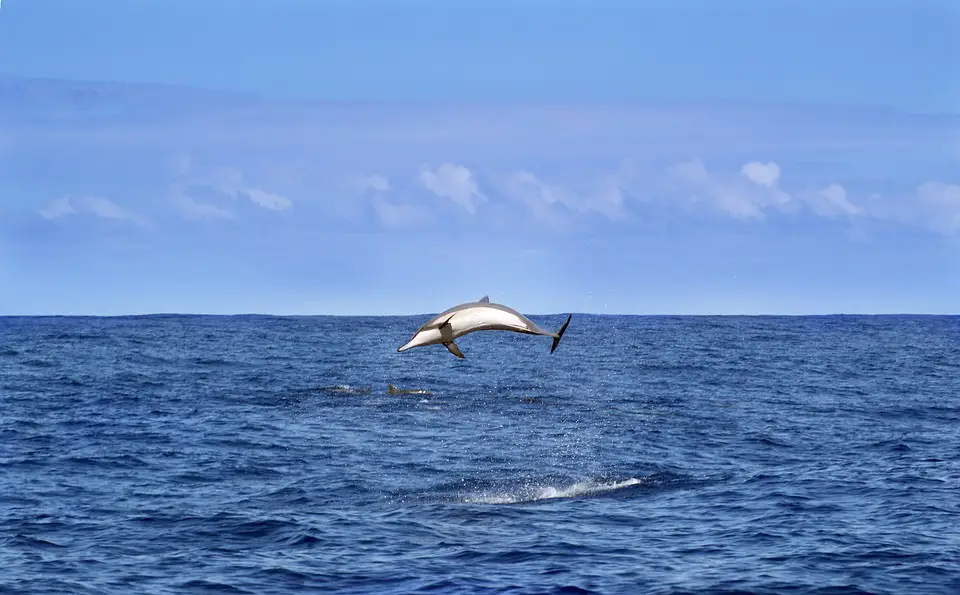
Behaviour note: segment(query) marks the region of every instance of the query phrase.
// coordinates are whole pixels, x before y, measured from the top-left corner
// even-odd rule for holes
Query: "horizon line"
[[[428,317],[437,315],[440,312],[424,313],[367,314],[361,313],[341,314],[319,313],[302,314],[292,313],[285,314],[256,312],[218,313],[192,312],[157,312],[114,314],[0,314],[0,318],[135,318],[158,317],[261,317],[284,318],[377,318]],[[598,317],[690,317],[790,317],[794,318],[809,317],[892,317],[898,316],[923,317],[947,317],[960,316],[960,313],[936,312],[868,312],[792,313],[674,313],[664,312],[642,313],[608,313],[567,311],[544,313],[525,313],[526,316],[544,317],[568,315]]]

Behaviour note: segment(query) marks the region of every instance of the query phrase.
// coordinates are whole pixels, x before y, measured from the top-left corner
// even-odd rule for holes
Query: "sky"
[[[960,4],[947,0],[876,2],[571,0],[566,3],[415,0],[203,0],[4,0],[0,6],[0,315],[158,313],[427,314],[486,295],[528,313],[737,314],[958,313],[960,269]]]

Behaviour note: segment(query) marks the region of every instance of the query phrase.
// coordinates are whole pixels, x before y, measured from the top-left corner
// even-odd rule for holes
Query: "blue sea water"
[[[550,339],[499,332],[475,333],[459,340],[465,361],[436,346],[395,353],[426,317],[238,317],[0,318],[0,592],[21,594],[240,593],[959,593],[960,585],[960,317],[632,317],[575,315],[558,349],[550,355]],[[532,317],[546,328],[559,328],[563,315]],[[388,394],[387,383],[431,394]]]

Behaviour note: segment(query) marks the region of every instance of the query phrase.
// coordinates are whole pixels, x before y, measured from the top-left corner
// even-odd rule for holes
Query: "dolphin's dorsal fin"
[[[464,359],[465,357],[458,347],[455,342],[449,341],[442,343],[451,353],[460,358]]]
[[[489,303],[489,297],[486,295],[479,300],[479,303]]]

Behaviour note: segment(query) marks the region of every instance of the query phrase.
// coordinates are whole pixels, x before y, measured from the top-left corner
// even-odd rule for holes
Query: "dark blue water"
[[[458,340],[468,359],[460,361],[438,345],[395,353],[425,318],[232,317],[0,318],[0,592],[21,594],[238,593],[960,593],[960,317],[607,317],[576,315],[555,354],[549,354],[550,338],[480,332]],[[387,384],[430,391],[427,395],[387,394]],[[533,318],[548,329],[560,326],[563,315]]]

